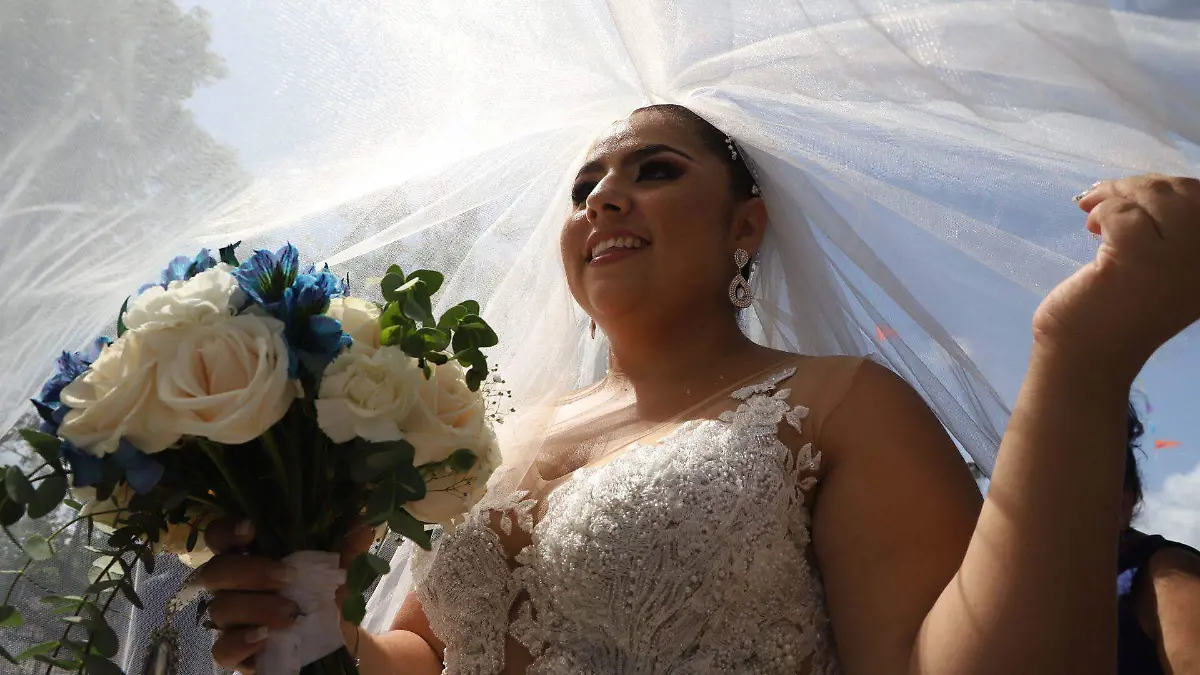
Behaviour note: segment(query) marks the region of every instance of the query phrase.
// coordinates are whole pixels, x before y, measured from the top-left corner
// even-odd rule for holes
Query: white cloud
[[[1166,479],[1162,488],[1146,495],[1142,511],[1136,522],[1137,528],[1200,548],[1200,462],[1190,472],[1170,476]]]

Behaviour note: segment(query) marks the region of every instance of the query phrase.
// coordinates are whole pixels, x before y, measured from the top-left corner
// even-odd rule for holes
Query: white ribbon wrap
[[[297,604],[300,614],[295,623],[287,629],[272,632],[267,639],[266,646],[256,659],[256,670],[259,675],[297,675],[302,667],[316,661],[343,646],[343,637],[340,630],[340,613],[334,599],[336,589],[345,583],[347,573],[339,567],[339,554],[319,551],[299,551],[282,559],[294,572],[293,580],[279,593]]]

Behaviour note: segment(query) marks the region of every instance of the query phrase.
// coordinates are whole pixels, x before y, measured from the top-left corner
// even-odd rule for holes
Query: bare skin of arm
[[[1136,590],[1136,609],[1141,625],[1158,643],[1160,661],[1167,675],[1200,675],[1200,557],[1180,548],[1167,548],[1159,551],[1151,558],[1148,564],[1145,587]]]

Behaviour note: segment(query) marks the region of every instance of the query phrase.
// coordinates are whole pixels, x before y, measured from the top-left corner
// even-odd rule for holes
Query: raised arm
[[[1200,317],[1200,184],[1193,180],[1145,177],[1102,184],[1081,200],[1091,232],[1104,235],[1097,258],[1052,293],[1035,316],[1035,344],[1027,375],[1002,444],[989,493],[972,533],[966,523],[974,508],[962,494],[967,479],[952,472],[953,448],[910,390],[873,368],[865,368],[838,410],[826,421],[821,440],[831,459],[815,514],[814,543],[824,575],[839,653],[847,675],[917,674],[921,675],[1111,673],[1116,669],[1116,595],[1114,586],[1127,394],[1134,377],[1155,349]]]

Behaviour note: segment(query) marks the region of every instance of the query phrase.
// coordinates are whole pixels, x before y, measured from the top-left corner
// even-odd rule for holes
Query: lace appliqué
[[[517,568],[511,572],[496,535],[481,514],[444,537],[435,567],[426,574],[421,598],[433,629],[447,643],[446,673],[499,673],[503,668],[504,634],[516,597],[528,593],[507,630],[535,656],[530,675],[711,673],[832,675],[837,670],[820,581],[810,562],[810,523],[804,492],[815,485],[821,457],[809,444],[793,453],[777,437],[784,422],[799,432],[809,410],[788,405],[789,392],[777,386],[795,373],[793,368],[760,384],[733,393],[739,405],[716,420],[689,422],[657,444],[637,446],[604,465],[583,469],[549,495],[544,517],[531,529],[533,542],[516,557]],[[522,493],[510,502],[518,526],[524,527],[532,503]]]

